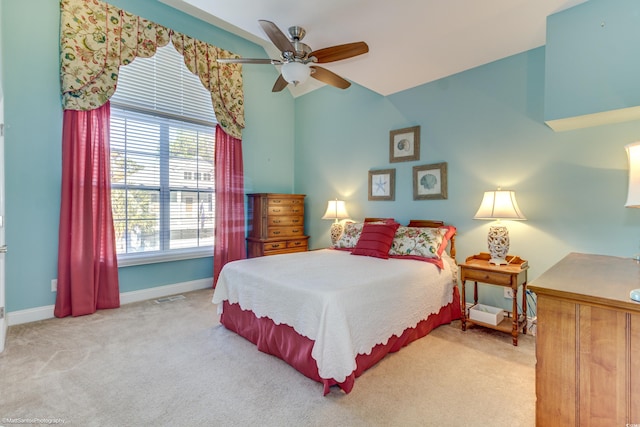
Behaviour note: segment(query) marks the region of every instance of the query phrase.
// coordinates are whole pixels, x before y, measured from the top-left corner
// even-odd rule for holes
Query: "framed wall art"
[[[395,169],[387,169],[383,170],[372,170],[368,172],[368,200],[373,201],[391,201],[395,200]]]
[[[390,131],[389,149],[390,163],[417,160],[419,160],[420,152],[420,126],[416,126],[395,130]]]
[[[420,200],[447,199],[447,162],[417,166],[413,166],[413,200]]]

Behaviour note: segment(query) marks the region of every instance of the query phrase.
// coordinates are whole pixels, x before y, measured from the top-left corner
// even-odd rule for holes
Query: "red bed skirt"
[[[325,396],[329,392],[332,385],[338,385],[346,394],[352,390],[356,378],[383,358],[386,354],[397,351],[412,342],[426,335],[438,326],[448,323],[461,317],[460,295],[458,287],[454,287],[452,303],[445,306],[437,313],[420,322],[415,328],[407,328],[400,337],[393,335],[386,344],[379,344],[374,347],[370,354],[359,354],[356,358],[356,368],[343,382],[339,382],[334,379],[326,379],[319,376],[316,361],[310,356],[314,342],[309,338],[299,335],[291,326],[283,324],[276,325],[271,319],[265,317],[257,318],[252,311],[241,309],[239,305],[223,301],[223,312],[220,319],[221,324],[257,345],[260,351],[279,357],[304,375],[316,381],[323,383]]]

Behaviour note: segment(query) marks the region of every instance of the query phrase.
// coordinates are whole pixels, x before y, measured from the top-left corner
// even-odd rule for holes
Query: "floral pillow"
[[[389,251],[389,256],[393,258],[408,258],[431,262],[442,268],[441,256],[449,241],[456,231],[455,227],[449,226],[434,228],[408,227],[402,226],[396,231],[392,245]]]
[[[333,246],[334,249],[353,249],[356,245],[360,237],[364,223],[347,223],[344,227],[343,233],[338,240]]]

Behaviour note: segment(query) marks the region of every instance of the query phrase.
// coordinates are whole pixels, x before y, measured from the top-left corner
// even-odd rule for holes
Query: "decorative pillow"
[[[393,258],[406,258],[424,261],[431,262],[443,268],[441,256],[449,241],[456,231],[455,227],[451,226],[445,226],[438,228],[399,227],[396,233],[388,255]]]
[[[355,247],[360,237],[364,223],[347,223],[344,227],[343,233],[338,240],[333,246],[334,249],[347,249],[351,250]]]
[[[383,223],[364,223],[360,237],[354,249],[351,253],[353,255],[361,255],[375,257],[385,259],[389,259],[389,250],[393,242],[396,231],[400,225],[393,220]]]
[[[360,237],[363,227],[365,223],[363,222],[358,223],[354,222],[349,222],[344,225],[343,232],[339,239],[332,247],[333,249],[346,250],[352,250],[356,245]],[[365,222],[372,224],[383,224],[387,222],[391,222],[395,223],[395,219],[389,219],[385,221],[375,221]]]
[[[452,237],[456,234],[457,230],[456,227],[448,225],[449,226],[444,226],[440,227],[441,231],[442,229],[446,230],[440,247],[437,253],[441,256],[443,252],[444,252]]]

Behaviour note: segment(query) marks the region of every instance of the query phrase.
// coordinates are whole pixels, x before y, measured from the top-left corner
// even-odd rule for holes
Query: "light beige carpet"
[[[509,335],[477,328],[462,332],[458,322],[438,328],[426,337],[387,357],[356,380],[354,390],[348,396],[335,387],[328,396],[322,396],[323,386],[305,377],[275,357],[259,352],[254,345],[219,325],[209,289],[184,294],[185,299],[159,304],[153,301],[140,302],[78,318],[54,319],[10,327],[5,350],[0,356],[0,425],[30,421],[34,424],[61,421],[67,425],[90,426],[467,426],[533,426],[535,422],[535,371],[534,338],[522,336],[518,347],[512,346]]]

